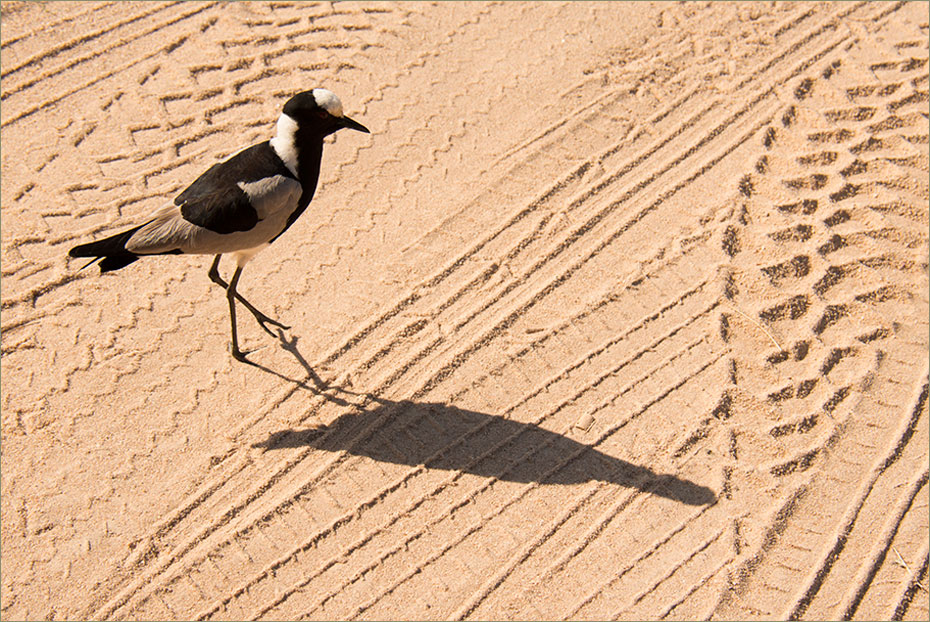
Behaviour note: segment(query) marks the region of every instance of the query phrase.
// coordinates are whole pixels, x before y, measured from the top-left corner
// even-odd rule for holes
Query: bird
[[[253,257],[283,234],[307,208],[315,192],[320,174],[324,138],[344,128],[370,133],[364,125],[344,115],[339,96],[323,87],[296,93],[285,103],[276,123],[275,135],[270,139],[245,148],[211,167],[172,200],[154,211],[138,225],[106,238],[73,247],[68,254],[77,258],[94,258],[80,269],[98,262],[101,273],[119,270],[146,256],[181,254],[199,254],[216,255],[207,276],[226,291],[231,323],[231,354],[238,361],[249,362],[237,343],[236,300],[250,311],[263,329],[273,335],[269,325],[288,330],[288,326],[262,313],[236,291],[243,268]],[[219,274],[219,262],[224,253],[235,257],[236,268],[228,284]]]

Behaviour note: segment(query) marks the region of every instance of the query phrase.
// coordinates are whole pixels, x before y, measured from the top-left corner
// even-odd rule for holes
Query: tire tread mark
[[[569,272],[563,274],[555,281],[551,282],[540,292],[521,308],[510,314],[490,332],[486,334],[474,344],[458,355],[448,364],[435,374],[417,391],[411,399],[417,399],[427,393],[443,379],[449,376],[466,358],[491,341],[495,335],[506,329],[507,322],[513,323],[519,315],[557,287],[587,261],[608,244],[616,239],[645,215],[642,211],[632,221],[628,221],[625,227],[611,235],[607,241],[601,243],[596,250],[581,261],[573,265]],[[665,193],[644,212],[649,212],[697,178],[704,174],[772,120],[766,119],[753,128],[721,155],[707,163],[698,171],[685,181],[680,183],[673,189]],[[239,503],[236,507],[239,511],[229,511],[223,514],[221,525],[208,527],[206,532],[193,540],[183,548],[184,553],[188,552],[201,540],[224,524],[228,523],[246,504]],[[387,385],[395,382],[413,363],[405,364],[400,372],[395,372]],[[288,461],[289,471],[310,451],[301,451],[297,460]],[[359,438],[365,438],[375,431],[378,422],[373,422],[368,429],[368,434]],[[120,606],[109,606],[102,617],[107,617]],[[332,468],[346,456],[344,452],[328,466]],[[253,495],[255,499],[272,485],[262,486],[263,490]],[[722,132],[725,126],[718,126],[713,137]],[[748,111],[748,107],[734,115],[738,118]],[[692,147],[687,155],[694,153],[700,147]],[[754,101],[760,101],[765,94],[772,93],[770,89]],[[424,349],[416,358],[422,359],[426,352]],[[276,473],[279,479],[285,473]],[[839,44],[835,42],[829,49]],[[416,293],[406,299],[411,300]],[[174,558],[182,556],[177,553]],[[326,401],[321,399],[320,405]],[[126,600],[119,604],[125,604]]]
[[[45,27],[49,29],[58,28],[66,24],[101,10],[111,8],[116,2],[101,2],[92,8],[80,13],[75,14],[52,23]],[[0,50],[14,44],[38,35],[36,31],[31,31],[24,34],[9,38],[0,42]]]
[[[170,44],[122,65],[75,87],[62,94],[53,97],[27,109],[0,123],[0,128],[7,127],[30,116],[48,108],[81,91],[97,83],[112,77],[124,71],[145,61],[155,57],[187,40],[189,35],[183,35]],[[212,7],[215,3],[210,3],[203,5],[198,5],[195,9],[186,11],[177,17],[162,23],[155,28],[140,36],[145,36],[169,26],[174,25],[192,17]]]
[[[358,615],[375,604],[382,598],[391,593],[405,581],[419,573],[421,569],[439,558],[481,527],[485,521],[481,521],[465,532],[459,538],[443,547],[441,551],[430,556],[428,560],[409,573],[401,580],[397,581],[387,590],[357,610],[354,616]],[[444,519],[447,515],[466,504],[477,495],[491,487],[500,477],[491,477],[481,484],[478,489],[466,494],[462,500],[450,506],[444,514],[411,536],[408,541],[416,539],[432,525]],[[539,482],[531,482],[508,500],[496,507],[494,516],[500,515],[509,507],[540,486]],[[573,454],[566,457],[539,478],[541,482],[550,477],[573,462],[587,449],[583,447]],[[431,492],[416,502],[417,506],[441,489],[450,485],[461,476],[463,471],[459,470]],[[568,404],[574,401],[578,397],[567,399],[534,421],[536,425],[558,412]],[[475,459],[476,462],[492,454],[512,442],[513,438],[507,438],[497,443],[494,447]],[[502,475],[543,448],[539,447],[532,449],[504,470]],[[375,568],[387,558],[403,546],[397,546],[381,555],[378,560],[369,566],[368,570]],[[698,340],[656,368],[653,372],[667,365],[673,360],[681,356],[703,340]],[[590,446],[595,447],[606,439],[614,432],[624,426],[620,425],[613,431],[609,430]],[[332,592],[326,596],[322,602],[316,604],[306,615],[310,615],[336,594]],[[649,377],[652,373],[647,373],[622,392],[625,393]],[[303,587],[307,582],[303,581],[283,595],[286,597]],[[592,381],[580,390],[584,392],[597,385],[599,381]],[[703,372],[712,362],[689,377],[684,382]],[[342,590],[355,581],[350,580],[343,585]],[[331,566],[339,557],[339,555],[326,565]],[[633,420],[638,414],[629,418],[625,423]],[[271,609],[263,609],[263,615]],[[642,412],[652,406],[647,405]]]
[[[664,193],[655,201],[614,230],[593,249],[548,283],[531,297],[503,318],[491,329],[470,345],[462,350],[430,377],[414,395],[413,399],[417,399],[430,391],[447,378],[468,358],[513,324],[517,319],[579,270],[592,258],[623,235],[638,222],[679,191],[710,170],[770,122],[770,118],[755,126],[734,144],[727,148],[724,152],[708,162],[687,179]],[[571,234],[573,238],[581,237],[581,233],[577,230]],[[535,269],[542,262],[537,262]]]
[[[483,585],[461,606],[451,615],[456,619],[463,619],[473,613],[484,600],[512,573],[516,566],[532,554],[541,544],[544,539],[549,537],[567,518],[562,518],[568,513],[563,513],[554,523],[549,525],[544,532],[528,544],[507,563],[505,567]],[[720,354],[711,359],[695,371],[689,374],[638,409],[636,412],[605,430],[590,447],[595,447],[676,391],[708,369],[722,359],[724,355]],[[593,490],[582,495],[585,502],[593,494]]]
[[[694,512],[677,526],[656,540],[633,560],[615,574],[609,577],[607,581],[595,586],[564,615],[564,619],[577,619],[580,611],[586,606],[592,602],[602,593],[620,581],[627,574],[635,568],[643,563],[678,535],[686,530],[690,524],[696,521],[712,508],[717,507],[716,504],[709,504]],[[597,526],[605,525],[630,504],[630,499],[620,499],[604,514],[602,520],[597,521]],[[569,560],[566,554],[561,560],[552,566],[552,573],[547,572],[542,576],[546,579],[552,579],[556,573]]]
[[[121,20],[114,24],[107,25],[104,29],[100,29],[58,45],[33,56],[21,63],[0,74],[0,79],[7,79],[11,75],[47,59],[86,43],[150,16],[165,10],[170,7],[171,3],[162,3],[154,9],[144,11],[127,19]],[[107,52],[115,48],[111,47],[95,54],[71,62],[52,73],[17,86],[5,92],[0,99],[4,99],[20,91],[35,85],[42,79],[56,75],[102,53]],[[132,42],[131,38],[126,43]]]
[[[655,617],[663,620],[668,618],[672,612],[683,604],[693,595],[702,588],[706,587],[711,580],[736,559],[736,555],[732,555],[725,558],[709,571],[702,575],[698,580],[694,581],[694,585],[689,589],[677,600],[673,602]],[[705,616],[697,616],[696,619],[705,619]]]
[[[252,522],[249,526],[238,529],[236,533],[240,535],[253,525],[267,518],[286,507],[304,491],[313,487],[314,483],[331,472],[347,457],[348,453],[342,452],[318,469],[317,474],[293,496],[290,501],[269,510],[266,514]],[[353,441],[353,445],[365,441],[380,428],[380,422],[375,421]],[[288,471],[310,455],[310,449],[304,449],[293,459],[288,461],[284,469]],[[191,540],[188,544],[183,547],[185,551],[189,550],[195,543],[206,538],[207,532],[204,532]],[[351,407],[362,411],[372,400],[367,399],[360,404],[356,404]],[[652,320],[648,317],[645,321],[633,327],[627,334],[631,334]],[[225,525],[235,514],[223,516]],[[275,473],[274,476],[279,480],[285,473]],[[693,318],[699,317],[710,311],[706,310]],[[375,393],[380,392],[386,385],[376,389]],[[324,399],[320,397],[320,404],[325,403]],[[701,288],[704,284],[702,283],[695,291]],[[689,296],[684,296],[679,299],[683,300]],[[398,487],[403,482],[398,482]],[[240,502],[239,506],[244,507]]]
[[[442,271],[426,281],[422,287],[433,289],[501,233],[527,216],[552,192],[558,188],[558,183],[552,189],[510,218],[504,226],[480,242],[466,253],[460,256]],[[746,113],[763,98],[771,95],[775,87],[790,79],[847,39],[843,38],[826,49],[821,51],[793,71],[789,76],[779,80],[777,84],[766,90],[752,102],[734,115],[726,122],[711,132],[711,136],[705,136],[700,145],[693,145],[685,157],[692,155],[709,140],[716,137],[725,127]],[[389,312],[384,314],[352,337],[341,347],[333,352],[323,361],[322,365],[329,365],[389,319],[415,302],[421,295],[415,292],[399,303]],[[688,126],[687,122],[650,150],[650,155],[682,133]],[[622,175],[631,168],[628,164],[621,171]],[[638,159],[638,164],[649,158],[644,156]],[[776,59],[785,59],[784,55],[779,55]],[[717,106],[717,102],[712,102],[711,107]],[[627,198],[633,195],[628,193]],[[688,123],[694,123],[694,119]]]
[[[802,617],[813,600],[844,547],[855,522],[859,518],[859,513],[880,476],[900,455],[902,450],[913,434],[918,421],[926,406],[928,395],[928,382],[925,381],[911,411],[911,415],[896,435],[895,443],[888,451],[885,457],[873,466],[867,479],[859,489],[858,493],[849,505],[841,520],[833,541],[834,543],[824,554],[814,570],[809,576],[799,596],[785,617],[786,619],[797,620]],[[929,372],[925,369],[922,377],[927,378]]]
[[[914,501],[919,493],[927,484],[930,473],[930,467],[925,463],[923,471],[911,484],[908,489],[901,497],[894,508],[890,508],[889,517],[885,524],[869,558],[864,560],[859,572],[853,581],[849,591],[839,607],[841,619],[851,620],[889,552],[894,538],[907,512],[912,508]]]
[[[689,554],[670,567],[666,573],[657,579],[651,582],[649,586],[639,591],[633,598],[631,604],[627,607],[615,611],[611,619],[615,620],[620,619],[623,615],[650,595],[663,583],[669,580],[680,570],[700,554],[721,538],[727,531],[729,526],[724,524],[716,533],[694,547]]]
[[[711,306],[629,357],[624,361],[611,368],[583,386],[578,391],[532,421],[533,425],[538,425],[581,397],[585,393],[596,387],[605,379],[616,374],[625,367],[693,323],[697,319],[706,315],[714,308]],[[356,508],[354,516],[361,510],[374,506],[377,500],[407,484],[411,478],[424,471],[425,466],[439,459],[448,451],[488,425],[489,421],[483,425],[468,431],[455,443],[440,450],[425,460],[423,466],[412,469],[388,487],[381,490],[366,503],[362,503]],[[377,533],[385,531],[402,515],[410,512],[443,489],[448,487],[460,477],[464,471],[460,470],[427,493],[412,502],[410,506],[383,525],[374,533],[369,534],[351,548],[360,547]],[[299,552],[305,550],[327,532],[314,535],[286,556],[261,573],[258,578],[249,581],[236,591],[238,595],[257,583],[260,578],[291,559]],[[512,443],[516,435],[501,440],[483,454],[475,457],[467,468],[477,463]],[[526,402],[526,398],[521,398],[501,413],[501,417],[507,417]],[[201,618],[210,617],[228,600],[210,609],[208,613],[202,614]],[[453,505],[453,509],[473,498],[479,492],[473,491],[467,495],[465,500]],[[632,329],[627,334],[639,329],[649,321],[648,318]],[[323,566],[327,568],[338,561],[338,556]],[[559,374],[544,386],[549,386],[563,375]],[[490,480],[482,486],[481,490],[492,485]],[[623,393],[639,383],[634,381]],[[344,516],[347,521],[353,517],[351,513]],[[282,601],[293,589],[281,596]],[[587,361],[591,358],[586,356],[583,360]],[[540,393],[542,389],[532,393]],[[279,507],[272,511],[280,511]]]

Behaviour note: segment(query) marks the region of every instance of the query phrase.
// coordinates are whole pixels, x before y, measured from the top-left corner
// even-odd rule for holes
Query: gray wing
[[[212,230],[189,221],[182,211],[184,204],[169,203],[155,213],[150,221],[133,234],[126,243],[125,249],[139,255],[178,251],[191,254],[218,254],[258,247],[268,242],[284,230],[289,216],[297,209],[302,190],[300,183],[294,179],[280,174],[249,183],[242,182],[236,185],[248,199],[257,216],[255,224],[247,230],[223,232]]]

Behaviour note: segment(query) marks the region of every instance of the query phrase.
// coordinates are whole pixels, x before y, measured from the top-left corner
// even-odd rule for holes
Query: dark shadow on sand
[[[716,496],[710,488],[671,474],[663,474],[609,455],[561,434],[527,423],[438,403],[397,402],[331,385],[320,378],[298,350],[296,337],[288,339],[280,329],[277,335],[280,347],[293,356],[306,372],[306,378],[290,378],[262,365],[248,361],[254,367],[351,410],[325,427],[280,430],[254,446],[267,451],[309,446],[328,452],[344,451],[383,462],[463,472],[507,481],[551,485],[577,484],[596,480],[627,488],[634,488],[689,505],[706,505],[716,502]],[[360,401],[369,405],[365,410],[355,405]]]
[[[460,470],[474,475],[516,482],[536,482],[546,485],[576,484],[595,480],[644,491],[690,505],[712,504],[717,498],[711,489],[674,475],[662,474],[611,456],[565,436],[534,425],[515,421],[488,414],[435,403],[391,402],[374,398],[378,402],[368,410],[344,414],[327,427],[280,430],[254,446],[270,450],[310,446],[328,452],[344,451],[383,462],[415,466],[422,464],[431,469]]]

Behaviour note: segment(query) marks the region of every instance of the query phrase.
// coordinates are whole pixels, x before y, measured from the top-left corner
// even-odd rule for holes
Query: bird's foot
[[[253,364],[252,362],[247,359],[248,355],[256,351],[258,348],[243,351],[241,350],[233,344],[230,346],[230,351],[233,357],[237,360],[244,363]]]
[[[241,362],[247,363],[251,363],[246,357],[249,353],[253,352],[251,350],[243,352],[233,345],[230,349],[232,356],[237,360]]]
[[[233,357],[238,361],[254,365],[252,361],[248,360],[247,356],[257,351],[262,349],[267,346],[261,346],[248,350],[241,350],[234,344],[230,344],[230,351]]]
[[[265,315],[260,313],[256,313],[255,318],[263,329],[269,334],[273,336],[276,336],[274,332],[266,326],[267,323],[285,330],[289,330],[290,326],[284,324]]]

